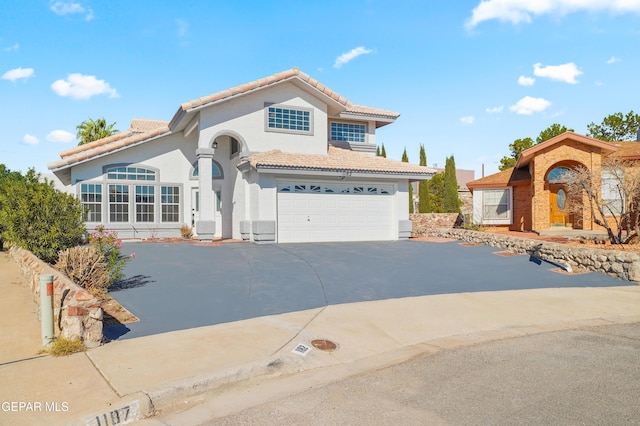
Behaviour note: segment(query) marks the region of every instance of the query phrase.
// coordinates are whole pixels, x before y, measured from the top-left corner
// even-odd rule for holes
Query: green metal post
[[[47,347],[53,340],[54,338],[53,306],[53,297],[54,293],[53,288],[53,274],[40,274],[40,298],[41,318],[42,344]]]

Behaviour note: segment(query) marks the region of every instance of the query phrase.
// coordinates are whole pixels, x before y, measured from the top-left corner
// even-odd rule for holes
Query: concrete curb
[[[495,330],[488,330],[470,334],[453,335],[399,348],[365,357],[355,358],[347,362],[321,360],[306,363],[304,358],[290,354],[291,348],[296,346],[293,342],[280,350],[268,359],[244,364],[232,369],[185,379],[166,384],[160,388],[141,392],[124,397],[108,412],[83,417],[81,425],[104,426],[104,422],[97,423],[96,418],[109,419],[116,411],[121,417],[128,408],[130,420],[123,424],[144,419],[155,414],[157,410],[168,409],[185,399],[228,386],[231,387],[244,381],[253,380],[261,382],[287,375],[327,371],[331,369],[331,374],[324,374],[322,381],[328,383],[368,371],[383,368],[403,362],[424,354],[434,355],[440,352],[480,344],[538,334],[598,326],[635,323],[640,322],[640,315],[630,317],[600,318],[518,327],[511,327]]]

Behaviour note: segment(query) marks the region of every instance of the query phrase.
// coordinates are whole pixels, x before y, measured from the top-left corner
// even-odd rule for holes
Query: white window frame
[[[83,206],[83,221],[90,223],[101,223],[103,215],[103,184],[99,182],[86,182],[80,183],[79,190],[79,198]],[[93,187],[93,191],[89,191],[89,187]],[[87,187],[86,191],[82,191],[85,186]]]
[[[329,131],[329,137],[331,141],[339,142],[358,143],[367,143],[368,134],[367,133],[367,125],[362,123],[358,123],[338,121],[331,121]],[[334,134],[333,129],[334,125],[339,126],[355,126],[363,128],[362,136],[362,140],[354,140],[349,137],[341,139],[334,139],[333,134]],[[344,132],[344,131],[340,133],[349,135],[349,132]]]
[[[264,109],[265,113],[264,126],[265,131],[268,132],[287,133],[301,135],[314,135],[314,116],[312,108],[303,107],[283,104],[272,104],[266,103]],[[288,111],[290,116],[290,112],[300,112],[308,114],[308,130],[302,130],[296,129],[281,127],[283,128],[271,127],[270,119],[272,114],[277,114],[277,111],[270,112],[271,109],[280,109]],[[286,114],[283,110],[281,113]]]
[[[474,205],[474,209],[477,214],[475,215],[481,217],[481,223],[489,225],[508,225],[512,224],[513,216],[513,189],[510,187],[502,188],[487,188],[481,190],[480,201],[478,205]],[[501,192],[506,195],[506,208],[504,217],[498,217],[487,215],[487,195],[493,192]],[[496,207],[504,204],[505,203],[494,204]]]
[[[163,223],[180,223],[181,201],[181,187],[178,185],[160,185],[160,221]],[[177,220],[167,220],[166,217],[174,217],[177,213]],[[165,189],[170,189],[171,193],[165,191]]]
[[[623,194],[621,194],[618,188],[620,184],[619,179],[615,177],[614,173],[606,170],[601,171],[601,186],[602,202],[607,216],[617,215],[621,214],[625,206]]]

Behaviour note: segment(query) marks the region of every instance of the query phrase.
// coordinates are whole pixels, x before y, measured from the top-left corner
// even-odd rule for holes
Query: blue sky
[[[0,0],[0,105],[2,129],[0,161],[13,170],[26,171],[30,166],[46,173],[46,164],[59,159],[58,153],[76,145],[75,127],[85,119],[103,117],[125,131],[133,117],[169,120],[183,102],[279,72],[295,66],[357,104],[393,110],[402,114],[395,123],[378,130],[378,143],[384,142],[388,157],[399,159],[405,146],[411,162],[418,162],[420,143],[425,145],[429,165],[444,166],[446,156],[454,155],[457,167],[476,170],[476,176],[493,173],[515,138],[534,137],[555,122],[586,135],[588,125],[616,112],[640,111],[640,0],[497,0],[419,1],[331,0],[300,2],[280,1],[193,1],[187,2],[70,0],[66,1]]]

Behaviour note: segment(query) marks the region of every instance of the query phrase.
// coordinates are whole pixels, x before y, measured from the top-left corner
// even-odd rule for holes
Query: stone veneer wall
[[[516,253],[528,254],[544,260],[564,265],[569,265],[573,268],[581,268],[592,271],[603,272],[627,281],[640,282],[640,255],[635,252],[630,252],[596,249],[585,247],[574,246],[492,233],[458,229],[434,229],[427,232],[431,236],[452,238],[472,243],[480,243],[495,247],[505,248]]]
[[[413,224],[412,231],[412,237],[428,235],[426,234],[433,229],[448,228],[453,228],[461,223],[462,219],[458,213],[418,213],[414,214],[410,214],[409,217]]]
[[[101,307],[102,303],[90,293],[76,284],[60,272],[38,258],[29,251],[20,248],[12,247],[9,252],[27,279],[36,302],[39,306],[40,300],[40,286],[39,282],[41,274],[52,274],[54,278],[54,316],[55,334],[71,339],[78,337],[82,339],[87,347],[95,347],[101,345],[103,338],[103,311]]]

